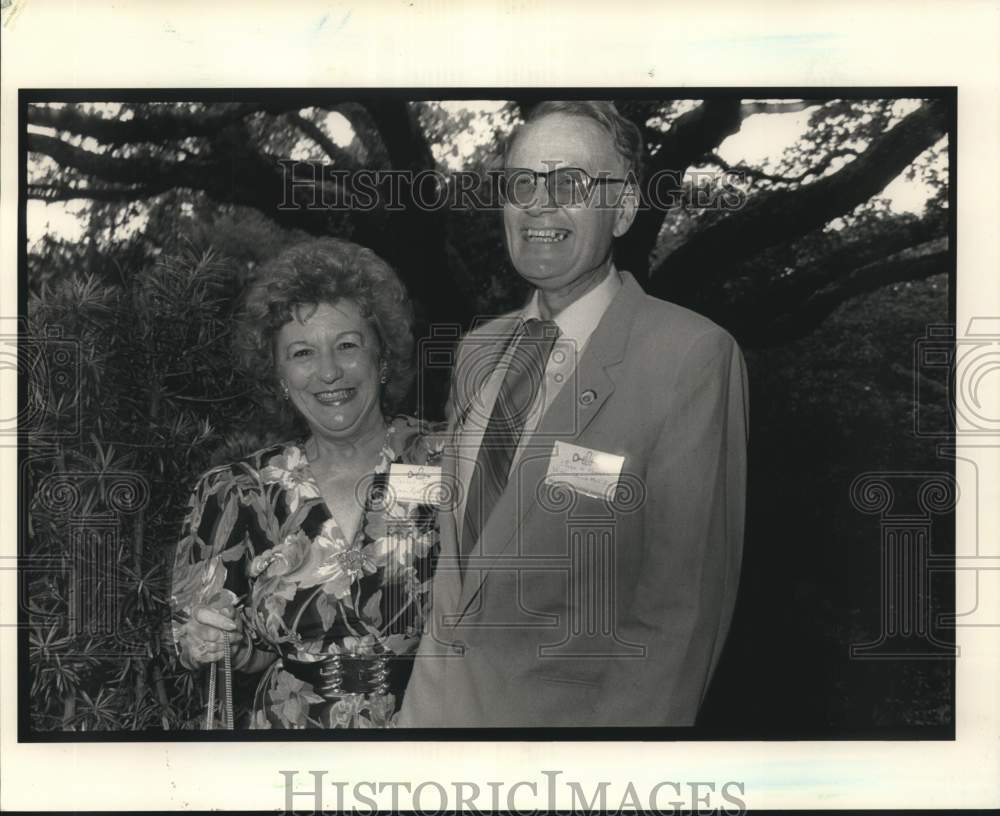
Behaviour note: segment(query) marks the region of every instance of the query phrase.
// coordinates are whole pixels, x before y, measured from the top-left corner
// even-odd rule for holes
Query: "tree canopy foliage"
[[[644,207],[632,229],[615,247],[619,265],[632,271],[649,291],[701,311],[729,328],[745,346],[780,344],[806,334],[843,301],[894,282],[919,279],[947,271],[947,171],[940,159],[946,149],[947,105],[945,100],[841,99],[751,100],[721,93],[702,100],[622,100],[618,107],[640,128],[646,143],[645,176],[673,180],[674,207]],[[484,113],[383,95],[304,107],[302,99],[200,103],[33,104],[28,107],[29,197],[51,202],[83,198],[116,211],[140,201],[151,211],[163,202],[188,201],[209,224],[247,207],[285,231],[345,236],[376,250],[398,269],[427,321],[468,323],[474,314],[506,307],[521,292],[507,268],[497,212],[408,206],[389,211],[382,187],[376,207],[347,211],[307,206],[278,208],[286,195],[283,161],[292,156],[321,161],[338,170],[444,170],[486,168],[531,102],[517,99]],[[755,117],[770,117],[808,111],[808,128],[793,145],[759,165],[729,164],[719,155],[720,146]],[[879,194],[902,174],[917,175],[933,190],[922,215],[896,213]],[[721,171],[739,172],[746,179],[744,199],[737,208],[698,207],[698,186],[711,185]],[[350,140],[336,138],[329,127],[333,113],[349,126]],[[459,152],[459,141],[478,135],[477,149]],[[403,199],[415,193],[404,185]]]

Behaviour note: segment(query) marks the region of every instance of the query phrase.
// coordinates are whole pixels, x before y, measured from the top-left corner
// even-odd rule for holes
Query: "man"
[[[524,310],[474,328],[459,346],[450,401],[451,443],[446,450],[445,477],[457,485],[455,501],[440,514],[442,551],[434,586],[433,621],[423,640],[397,723],[404,727],[692,725],[728,632],[737,588],[742,548],[746,463],[746,377],[742,355],[732,338],[717,325],[685,309],[647,296],[631,275],[612,264],[612,243],[632,226],[638,204],[635,176],[642,147],[638,131],[607,102],[551,102],[539,104],[509,143],[505,161],[504,233],[513,267],[536,288]]]

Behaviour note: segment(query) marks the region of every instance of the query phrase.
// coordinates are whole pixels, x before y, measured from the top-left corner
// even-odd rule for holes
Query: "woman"
[[[321,239],[294,246],[265,266],[249,294],[239,335],[248,367],[274,384],[304,430],[300,437],[261,450],[237,463],[211,470],[200,479],[191,499],[175,561],[172,597],[178,653],[185,666],[196,668],[225,659],[232,670],[259,674],[249,727],[305,728],[386,727],[399,706],[421,630],[437,547],[436,516],[429,505],[396,501],[386,494],[390,464],[434,465],[441,451],[415,420],[402,417],[387,422],[390,410],[405,396],[412,378],[412,316],[404,288],[391,269],[371,251],[339,239]]]

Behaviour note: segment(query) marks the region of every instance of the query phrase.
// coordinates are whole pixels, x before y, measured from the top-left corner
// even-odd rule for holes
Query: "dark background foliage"
[[[531,100],[518,99],[485,113],[379,95],[363,99],[190,102],[36,103],[27,106],[28,197],[49,202],[84,201],[85,235],[71,241],[53,229],[31,244],[26,258],[28,411],[26,548],[58,568],[28,572],[29,724],[32,731],[173,729],[196,726],[200,685],[173,658],[166,629],[170,560],[188,491],[201,470],[255,448],[276,433],[271,400],[235,367],[231,351],[231,317],[253,270],[288,244],[309,235],[334,234],[371,246],[399,270],[416,304],[420,337],[441,323],[468,327],[473,317],[515,307],[526,290],[507,264],[498,212],[375,208],[368,212],[276,207],[284,195],[280,161],[293,154],[347,169],[485,169]],[[616,259],[653,293],[699,310],[732,331],[746,351],[751,381],[751,467],[745,569],[733,632],[704,713],[705,726],[764,737],[785,730],[819,737],[861,729],[950,725],[953,716],[950,661],[850,660],[849,646],[878,636],[880,593],[880,523],[851,506],[849,488],[857,474],[872,471],[948,471],[932,440],[914,435],[915,385],[934,398],[918,407],[934,428],[947,426],[947,390],[942,381],[914,368],[914,343],[949,317],[948,103],[932,98],[900,106],[890,99],[758,100],[718,94],[699,100],[623,100],[619,107],[644,131],[648,172],[672,170],[681,207],[645,211],[616,249]],[[808,128],[800,140],[758,166],[728,166],[719,146],[750,119],[808,110]],[[699,182],[683,174],[692,169],[746,173],[746,205],[726,212],[696,207]],[[898,213],[880,193],[903,174],[926,183],[929,198],[921,214]],[[433,418],[441,417],[446,371],[431,371],[411,408]],[[103,575],[85,572],[86,544],[98,537],[115,552]],[[83,607],[95,592],[107,600],[114,626],[96,628]],[[122,511],[113,493],[122,480],[142,483],[139,499]],[[350,122],[350,143],[336,143],[327,127],[332,112]],[[935,553],[952,548],[950,519],[935,524]],[[951,590],[943,582],[932,596],[936,611],[950,608]],[[53,484],[72,485],[72,506],[54,500]],[[75,361],[60,368],[60,349]]]

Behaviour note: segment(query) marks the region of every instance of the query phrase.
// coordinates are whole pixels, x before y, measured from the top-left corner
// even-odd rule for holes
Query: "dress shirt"
[[[572,380],[579,360],[591,335],[622,286],[621,276],[612,263],[607,275],[599,284],[551,318],[561,331],[545,368],[544,381],[539,388],[526,418],[523,432],[511,466],[512,471],[524,451],[526,441],[565,384]],[[490,377],[486,379],[477,402],[482,409],[471,413],[456,432],[456,442],[460,453],[457,463],[457,476],[462,488],[456,519],[464,519],[465,500],[487,423],[512,357],[512,348],[508,348]],[[535,290],[528,302],[520,311],[511,315],[526,321],[531,318],[542,319],[538,304],[539,292]]]

